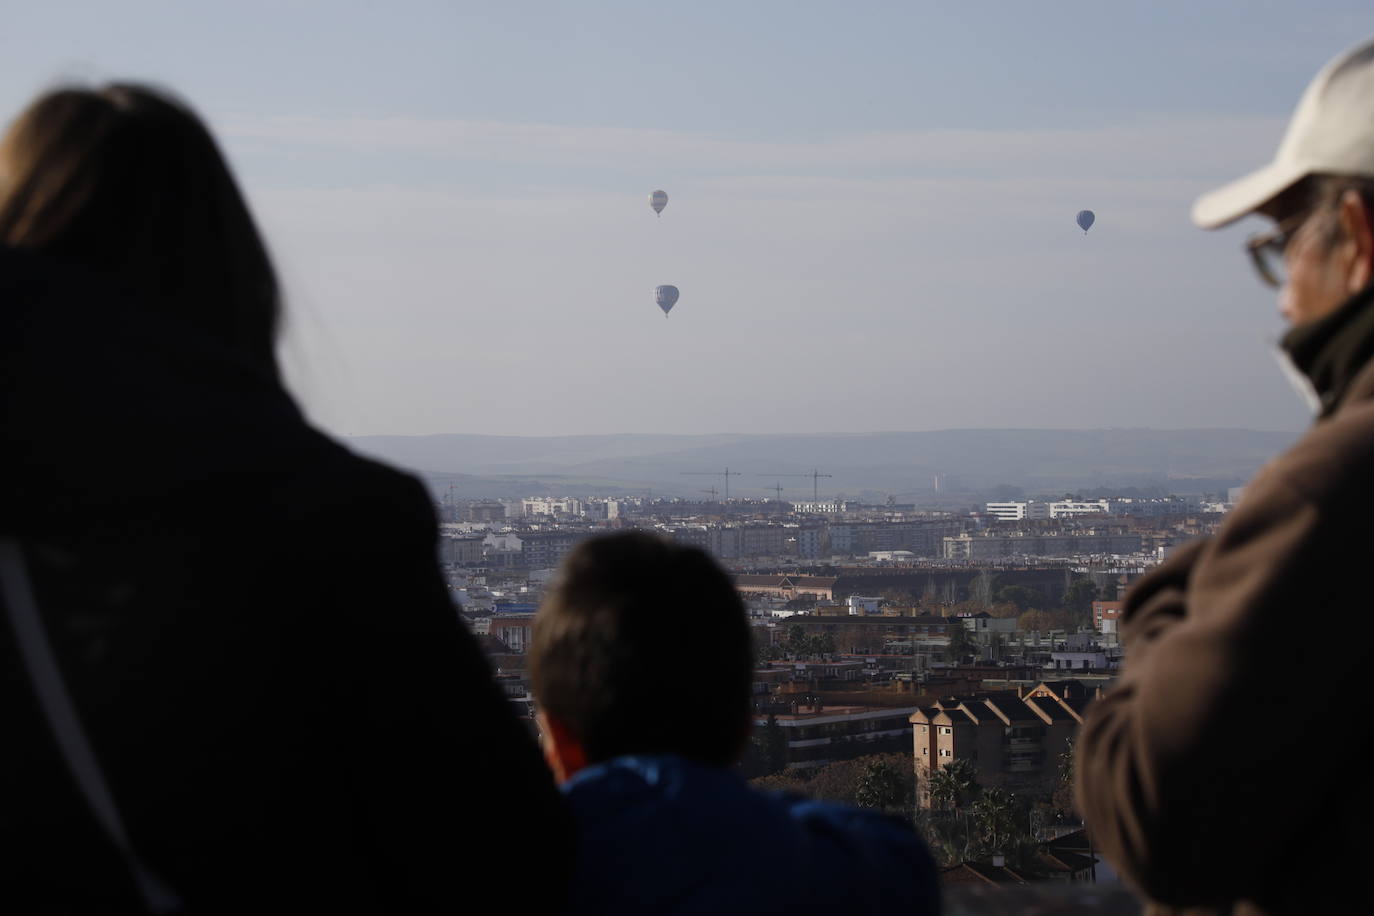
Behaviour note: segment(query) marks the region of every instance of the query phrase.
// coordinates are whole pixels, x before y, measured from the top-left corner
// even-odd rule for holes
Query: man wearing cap
[[[1281,312],[1292,325],[1281,345],[1310,387],[1318,420],[1300,442],[1260,471],[1218,534],[1181,550],[1133,587],[1122,614],[1127,666],[1117,686],[1089,710],[1076,751],[1077,801],[1097,845],[1152,902],[1150,912],[1265,914],[1374,910],[1362,888],[1374,817],[1374,802],[1363,784],[1370,767],[1362,747],[1374,737],[1374,721],[1364,707],[1374,668],[1374,578],[1366,575],[1374,560],[1374,142],[1374,41],[1328,63],[1306,90],[1273,163],[1196,201],[1192,218],[1203,228],[1216,228],[1255,212],[1274,220],[1272,231],[1251,239],[1247,246],[1262,279],[1280,290]]]

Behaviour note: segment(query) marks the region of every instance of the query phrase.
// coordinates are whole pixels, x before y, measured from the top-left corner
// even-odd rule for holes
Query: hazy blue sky
[[[35,93],[60,78],[157,80],[187,94],[219,132],[269,235],[291,298],[286,354],[296,389],[316,419],[339,433],[488,433],[846,431],[1001,426],[1239,426],[1292,430],[1305,420],[1266,348],[1281,330],[1273,295],[1253,280],[1239,245],[1254,225],[1203,234],[1186,221],[1193,196],[1268,160],[1302,87],[1327,58],[1374,32],[1370,2],[1271,2],[659,3],[180,2],[4,3],[0,45],[0,112],[8,119]],[[676,283],[683,297],[668,321],[653,306],[652,287]],[[658,221],[644,199],[657,186],[673,198]],[[1088,237],[1073,227],[1074,212],[1087,206],[1099,216]]]

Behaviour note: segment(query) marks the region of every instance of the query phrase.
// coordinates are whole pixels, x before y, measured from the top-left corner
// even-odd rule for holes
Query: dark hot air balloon
[[[653,190],[649,196],[649,202],[651,207],[656,213],[661,215],[661,213],[668,203],[668,195],[662,190]]]
[[[679,291],[677,287],[670,285],[660,285],[654,291],[656,304],[662,309],[666,318],[673,307],[679,299]]]
[[[1086,234],[1095,221],[1095,214],[1090,210],[1082,210],[1077,213],[1076,220],[1077,224]]]

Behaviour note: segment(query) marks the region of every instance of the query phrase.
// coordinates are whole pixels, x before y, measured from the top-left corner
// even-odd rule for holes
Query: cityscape
[[[1273,916],[1367,911],[1349,866],[1368,847],[1374,800],[1359,791],[1364,727],[1344,711],[1368,680],[1374,618],[1363,612],[1374,441],[1374,9],[1367,0],[1063,3],[562,2],[59,2],[7,8],[0,40],[0,815],[0,908],[8,915],[535,912],[545,916],[1126,916]]]
[[[749,614],[756,649],[754,744],[742,767],[758,784],[853,801],[864,779],[910,769],[883,804],[914,811],[951,882],[1114,882],[1112,868],[1091,850],[1064,786],[1074,736],[1088,705],[1113,683],[1124,657],[1116,626],[1127,587],[1181,544],[1215,532],[1242,493],[1237,487],[1211,494],[995,499],[962,511],[832,498],[796,499],[724,498],[712,488],[702,498],[530,496],[504,500],[437,495],[441,561],[463,619],[479,637],[512,704],[533,728],[533,708],[524,661],[538,608],[562,560],[580,541],[610,532],[638,528],[705,551],[729,569]],[[976,830],[965,820],[940,819],[946,809],[973,803],[977,791],[1000,804],[1018,855],[978,858]],[[964,783],[943,785],[946,772],[957,773]]]

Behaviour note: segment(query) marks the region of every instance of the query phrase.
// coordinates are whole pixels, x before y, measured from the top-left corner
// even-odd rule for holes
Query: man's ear
[[[586,754],[581,742],[562,721],[540,709],[536,714],[536,721],[540,731],[540,740],[545,759],[559,784],[565,782],[574,774],[587,766]]]
[[[1359,193],[1352,190],[1346,192],[1341,200],[1340,221],[1350,248],[1351,259],[1348,276],[1348,291],[1352,294],[1363,291],[1374,279],[1374,213]]]

